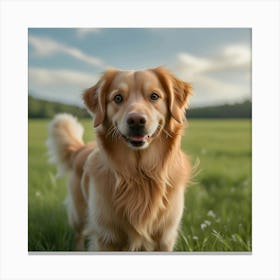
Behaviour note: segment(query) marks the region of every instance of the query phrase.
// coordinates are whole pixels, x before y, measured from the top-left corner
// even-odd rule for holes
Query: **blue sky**
[[[93,28],[30,28],[29,33],[29,91],[35,96],[46,99],[72,104],[82,105],[81,94],[84,89],[96,83],[101,73],[108,67],[113,67],[125,70],[149,68],[163,65],[170,69],[176,76],[193,84],[194,95],[191,99],[191,107],[235,102],[250,98],[251,94],[251,30],[243,28],[188,28],[165,29],[161,28],[107,28],[103,29]]]

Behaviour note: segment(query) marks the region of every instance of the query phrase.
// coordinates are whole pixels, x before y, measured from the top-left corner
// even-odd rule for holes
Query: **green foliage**
[[[187,112],[187,117],[191,119],[192,118],[246,118],[251,118],[252,112],[252,105],[251,101],[247,100],[248,101],[240,102],[242,103],[229,104],[214,106],[203,107],[195,108],[191,108]]]
[[[43,100],[36,98],[35,98],[30,95],[28,97],[28,117],[31,118],[52,118],[55,114],[63,112],[72,114],[79,118],[86,118],[90,117],[89,113],[87,112],[85,108],[81,108],[77,106],[72,105],[68,105],[61,103],[50,101]]]
[[[178,251],[251,251],[251,209],[252,205],[251,196],[251,124],[250,120],[191,120],[183,138],[182,148],[188,153],[193,163],[200,162],[191,183],[187,189],[184,214],[176,249]],[[66,178],[55,179],[55,167],[47,163],[47,158],[45,144],[48,120],[29,120],[29,144],[28,148],[29,158],[29,187],[28,194],[29,198],[28,213],[28,245],[29,251],[68,251],[73,249],[73,234],[67,223],[66,211],[63,204],[66,194]],[[86,133],[84,137],[86,141],[93,139],[92,120],[82,120]]]

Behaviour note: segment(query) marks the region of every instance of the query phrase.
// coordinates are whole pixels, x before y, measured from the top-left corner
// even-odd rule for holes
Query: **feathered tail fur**
[[[76,118],[69,114],[64,113],[60,114],[57,114],[51,122],[50,122],[48,130],[48,138],[46,143],[47,145],[49,156],[49,162],[57,164],[58,170],[58,176],[64,174],[62,173],[70,169],[71,169],[72,161],[71,159],[74,152],[80,148],[85,144],[82,139],[83,133],[83,129],[82,125],[78,122]]]

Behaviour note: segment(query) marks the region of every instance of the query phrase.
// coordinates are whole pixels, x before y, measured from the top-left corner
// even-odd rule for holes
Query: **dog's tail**
[[[48,148],[49,160],[52,163],[56,163],[58,167],[58,176],[63,174],[67,170],[71,169],[72,161],[72,154],[84,145],[82,138],[83,134],[83,129],[82,125],[78,122],[76,118],[69,114],[63,113],[56,115],[49,125],[48,132],[48,138],[46,143]]]

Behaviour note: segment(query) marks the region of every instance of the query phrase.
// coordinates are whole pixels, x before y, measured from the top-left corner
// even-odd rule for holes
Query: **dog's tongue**
[[[144,141],[145,137],[146,136],[132,136],[131,135],[130,140],[135,141]]]

